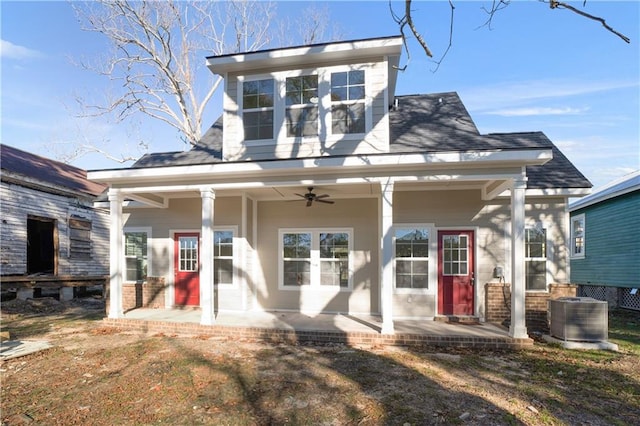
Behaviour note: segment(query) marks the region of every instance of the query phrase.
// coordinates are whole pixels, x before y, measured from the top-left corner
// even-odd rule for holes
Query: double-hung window
[[[233,244],[234,232],[231,230],[214,230],[214,284],[224,284],[233,285],[233,259],[234,249]]]
[[[428,289],[429,285],[429,232],[427,228],[417,227],[408,227],[406,228],[396,228],[394,235],[395,263],[395,287],[398,289]]]
[[[351,275],[350,271],[351,231],[347,230],[336,230],[326,231],[322,230],[306,231],[289,230],[280,232],[281,274],[281,287],[287,289],[293,289],[308,286],[318,288],[330,288],[345,289],[350,287]]]
[[[335,72],[331,74],[331,116],[332,134],[342,134],[365,133],[365,74],[364,70],[351,70],[353,71]]]
[[[286,92],[285,96],[286,110],[285,109],[287,137],[318,136],[318,119],[319,115],[318,106],[318,75],[308,75],[286,78]]]
[[[575,216],[571,218],[571,258],[584,258],[585,254],[585,215],[581,214]]]
[[[243,118],[244,134],[245,140],[252,140],[273,139],[274,135],[274,80],[272,78],[259,80],[247,80],[242,83],[242,98]]]
[[[526,285],[526,290],[547,290],[546,276],[547,270],[547,244],[546,229],[537,227],[525,228],[525,263]]]
[[[125,281],[130,282],[142,282],[146,280],[148,273],[148,231],[124,231],[124,240],[125,250],[124,248],[126,270],[125,273]]]

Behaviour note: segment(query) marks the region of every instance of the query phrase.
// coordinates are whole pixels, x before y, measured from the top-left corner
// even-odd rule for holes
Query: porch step
[[[457,315],[442,315],[440,316],[435,316],[434,320],[439,322],[460,324],[469,325],[479,325],[480,323],[479,318],[475,316]]]

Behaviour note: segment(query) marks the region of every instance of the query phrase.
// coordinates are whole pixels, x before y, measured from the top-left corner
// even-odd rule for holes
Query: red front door
[[[199,306],[199,233],[176,233],[174,238],[175,242],[175,247],[174,251],[175,255],[174,261],[175,269],[175,304],[183,306]]]
[[[474,309],[474,265],[474,231],[438,231],[438,314],[443,315],[473,315]]]

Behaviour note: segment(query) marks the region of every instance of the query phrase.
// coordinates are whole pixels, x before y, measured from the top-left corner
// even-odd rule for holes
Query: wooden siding
[[[585,213],[585,258],[571,259],[571,282],[576,284],[634,288],[640,287],[640,190],[571,212],[571,217]]]
[[[388,109],[386,103],[387,79],[387,63],[380,59],[368,63],[352,64],[354,68],[367,70],[367,119],[370,129],[364,138],[327,136],[327,128],[331,125],[328,115],[330,104],[327,92],[319,104],[320,112],[320,135],[316,137],[294,138],[283,137],[282,124],[284,117],[277,104],[274,113],[274,143],[244,141],[238,100],[239,92],[239,74],[228,74],[225,79],[225,91],[223,105],[224,112],[223,153],[225,161],[250,160],[258,160],[278,158],[299,158],[329,155],[350,155],[370,153],[384,153],[389,151]],[[317,64],[319,74],[333,72],[328,64]],[[320,87],[328,91],[327,81],[320,81]],[[280,74],[278,78],[285,78],[285,74]],[[346,64],[329,64],[339,66]],[[311,65],[309,69],[315,69]]]
[[[88,200],[82,200],[75,198],[46,193],[13,184],[2,182],[0,189],[2,204],[2,218],[0,224],[1,245],[0,250],[0,265],[2,275],[23,275],[27,273],[27,222],[29,217],[36,217],[55,221],[55,231],[58,235],[57,275],[105,275],[109,273],[109,212],[93,208]],[[72,230],[68,223],[71,218],[81,218],[91,223],[90,236],[91,242],[82,258],[73,258],[71,251]]]

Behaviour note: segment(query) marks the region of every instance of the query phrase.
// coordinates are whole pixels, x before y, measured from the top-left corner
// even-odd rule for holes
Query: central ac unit
[[[550,334],[553,336],[563,340],[580,341],[606,341],[608,337],[608,305],[606,301],[602,301],[587,297],[564,297],[553,300],[549,300],[549,308]]]

